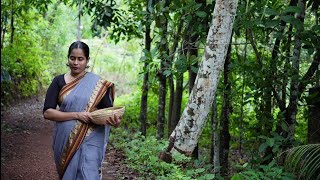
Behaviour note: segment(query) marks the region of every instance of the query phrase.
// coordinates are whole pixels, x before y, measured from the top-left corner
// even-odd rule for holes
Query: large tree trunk
[[[231,113],[230,101],[231,89],[231,85],[229,81],[229,69],[228,67],[231,61],[231,46],[230,44],[224,66],[224,81],[223,104],[220,122],[220,144],[219,153],[221,165],[221,172],[224,176],[228,174],[228,169],[229,165],[228,161],[228,157],[230,145],[229,121],[230,111]]]
[[[190,95],[194,86],[195,81],[197,74],[198,73],[194,72],[195,71],[193,70],[198,68],[198,62],[196,62],[196,63],[190,66],[188,71],[189,79],[189,95]],[[198,37],[198,35],[196,34],[192,36],[191,39],[190,45],[191,47],[189,50],[189,57],[193,56],[197,57],[198,55],[198,47],[195,45]],[[198,149],[198,144],[197,144],[192,154],[193,158],[197,159],[199,154]]]
[[[197,143],[208,115],[217,87],[221,70],[224,64],[230,40],[232,29],[237,7],[237,0],[217,0],[215,6],[211,26],[207,38],[205,50],[201,66],[200,66],[193,90],[191,92],[187,106],[184,110],[179,122],[175,129],[169,137],[169,145],[167,149],[167,152],[177,151],[187,155],[191,155]]]
[[[148,60],[144,62],[144,69],[143,67],[144,75],[143,82],[141,99],[140,112],[140,130],[142,134],[142,135],[146,136],[146,132],[147,126],[146,128],[147,114],[148,100],[149,80],[149,72],[148,68],[149,64]],[[145,48],[149,53],[151,49],[150,25],[150,23],[147,23],[146,25],[145,40]],[[150,11],[148,10],[149,4],[149,0],[147,0],[146,7],[146,11]]]

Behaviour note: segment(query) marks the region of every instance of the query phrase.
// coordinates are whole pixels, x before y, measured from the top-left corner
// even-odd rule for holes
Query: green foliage
[[[64,73],[68,70],[65,64],[67,63],[67,53],[69,45],[76,39],[77,30],[76,25],[77,27],[76,16],[76,8],[71,6],[71,7],[59,2],[54,2],[56,3],[50,5],[48,10],[47,15],[43,22],[38,25],[38,33],[43,37],[41,42],[48,52],[52,52],[49,61],[47,62],[48,66],[47,71],[51,76],[50,79],[55,76]],[[87,24],[84,23],[87,21],[83,22],[84,29],[87,29]],[[87,19],[85,16],[83,19]]]
[[[239,173],[237,173],[232,176],[231,180],[237,180],[256,179],[275,180],[292,180],[294,177],[294,175],[285,171],[283,168],[283,167],[277,165],[275,161],[271,161],[268,165],[260,165],[257,167],[250,167],[247,163],[242,166],[238,166],[243,170]]]
[[[37,42],[41,41],[41,36],[36,33],[37,29],[36,24],[37,20],[42,18],[33,12],[29,12],[21,17],[17,18],[17,21],[21,21],[25,20],[29,21],[29,24],[15,24],[16,31],[14,44],[10,46],[6,46],[2,49],[1,58],[1,68],[7,72],[11,76],[12,82],[11,84],[14,84],[16,92],[14,92],[16,97],[20,95],[23,97],[26,97],[36,93],[39,86],[44,85],[48,78],[48,74],[44,71],[47,67],[46,64],[51,53],[47,51]],[[5,93],[13,93],[12,91]],[[4,87],[5,89],[8,87]],[[10,84],[7,85],[11,86]]]
[[[260,145],[259,148],[259,152],[261,153],[265,152],[267,147],[268,147],[272,148],[272,152],[275,153],[279,153],[280,149],[281,151],[280,146],[285,142],[285,138],[274,132],[270,132],[270,133],[272,137],[267,137],[262,135],[258,137],[264,140],[263,141]]]
[[[104,29],[110,31],[110,37],[116,44],[121,40],[129,40],[133,38],[141,38],[143,37],[141,33],[141,28],[139,28],[139,23],[132,13],[126,9],[118,5],[119,2],[113,0],[109,1],[94,0],[92,1],[74,1],[75,4],[81,2],[85,13],[91,16],[92,20],[92,31],[96,36],[101,37],[101,33]]]
[[[129,128],[134,131],[140,127],[140,123],[139,119],[140,113],[140,107],[141,91],[133,91],[132,93],[123,95],[119,97],[115,100],[115,104],[118,105],[123,105],[126,107],[126,111],[124,116],[122,120],[122,125],[127,128]],[[157,114],[157,102],[158,100],[156,95],[150,92],[148,94],[148,112],[147,120],[148,118],[147,125],[148,127],[152,126],[156,124]]]
[[[154,136],[145,137],[140,134],[142,133],[135,133],[133,134],[120,128],[113,131],[110,137],[110,141],[114,144],[116,148],[123,150],[125,154],[127,163],[129,167],[135,169],[138,173],[144,177],[147,177],[151,179],[179,179],[183,180],[190,179],[214,179],[217,177],[210,173],[210,166],[199,166],[196,162],[192,162],[192,159],[183,155],[179,153],[172,153],[173,161],[171,164],[158,159],[158,154],[168,145],[166,140],[162,140],[158,141]]]
[[[286,170],[295,174],[296,174],[297,178],[300,179],[310,180],[319,179],[320,177],[320,144],[308,144],[306,145],[298,146],[290,149],[286,152],[283,152],[286,154],[284,162],[284,166]]]

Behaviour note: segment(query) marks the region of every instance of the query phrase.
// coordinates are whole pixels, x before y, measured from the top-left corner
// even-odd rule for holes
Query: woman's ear
[[[88,57],[86,68],[87,68],[91,67],[87,64],[89,64],[90,57]]]

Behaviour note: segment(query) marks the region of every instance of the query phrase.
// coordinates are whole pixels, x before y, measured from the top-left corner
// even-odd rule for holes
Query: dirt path
[[[1,180],[51,180],[58,179],[53,158],[53,154],[51,146],[52,142],[52,133],[54,122],[42,119],[42,108],[43,98],[32,98],[27,100],[23,100],[13,107],[7,108],[1,108]],[[125,165],[123,161],[124,157],[120,151],[113,148],[111,142],[108,146],[106,157],[103,167],[103,180],[126,179],[136,179],[137,175]]]

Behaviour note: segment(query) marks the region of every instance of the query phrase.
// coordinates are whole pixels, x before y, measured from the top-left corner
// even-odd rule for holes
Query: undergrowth
[[[145,137],[140,134],[142,133],[132,133],[128,131],[119,128],[113,130],[110,136],[110,141],[116,148],[124,151],[126,158],[126,162],[128,166],[133,169],[141,175],[140,179],[157,179],[161,180],[170,179],[174,179],[178,180],[181,179],[185,180],[192,179],[204,180],[215,179],[223,179],[220,177],[218,177],[211,173],[212,167],[209,165],[204,165],[204,163],[199,163],[198,161],[184,155],[177,153],[172,154],[173,163],[167,163],[163,161],[158,158],[158,154],[167,146],[167,140],[157,140],[155,136],[151,136]]]

